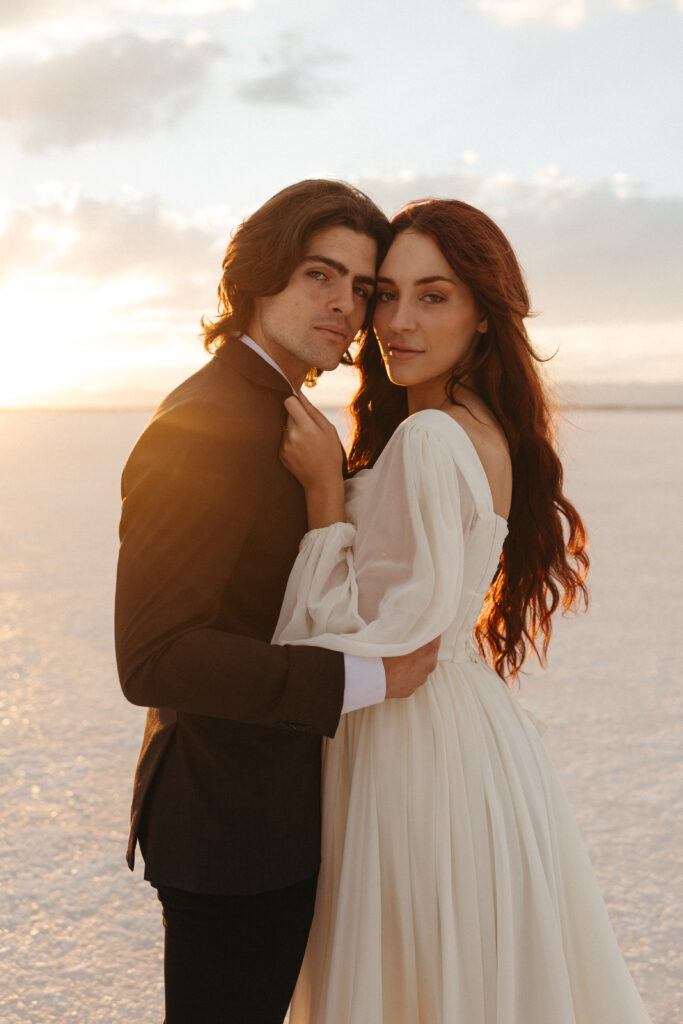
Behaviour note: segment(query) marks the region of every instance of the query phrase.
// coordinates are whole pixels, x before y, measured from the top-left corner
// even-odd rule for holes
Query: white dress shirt
[[[342,714],[382,702],[386,696],[386,678],[382,658],[364,657],[344,654],[345,670],[345,684]],[[270,355],[266,352],[248,335],[244,334],[240,340],[250,348],[287,380],[287,377]],[[293,394],[297,394],[296,390],[289,381]]]

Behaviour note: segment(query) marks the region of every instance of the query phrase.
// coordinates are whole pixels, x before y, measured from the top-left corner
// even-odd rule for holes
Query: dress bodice
[[[477,452],[465,430],[446,413],[425,409],[402,422],[373,466],[359,472],[346,483],[346,522],[307,533],[290,578],[274,640],[279,643],[310,643],[359,655],[382,656],[405,653],[438,636],[442,637],[440,659],[453,658],[469,640],[491,581],[495,574],[507,529],[506,521],[494,513],[490,487]]]
[[[503,545],[508,529],[506,520],[494,512],[490,486],[478,454],[466,431],[448,414],[438,410],[424,410],[409,419],[420,422],[432,435],[444,436],[453,453],[460,478],[460,509],[453,509],[453,514],[460,516],[463,528],[461,593],[454,620],[443,629],[439,660],[447,660],[471,641],[471,635],[498,567]],[[373,479],[373,474],[382,473],[381,457],[375,467],[361,471],[346,482],[346,510],[348,518],[362,534],[368,527],[371,511],[381,488]],[[434,501],[439,499],[439,488],[435,485],[433,496]],[[448,572],[448,565],[442,565],[443,572]]]

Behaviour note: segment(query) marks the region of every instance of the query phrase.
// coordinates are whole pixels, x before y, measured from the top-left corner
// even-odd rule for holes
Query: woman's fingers
[[[306,489],[316,487],[319,491],[322,481],[329,478],[331,486],[335,486],[341,480],[342,464],[342,449],[335,427],[306,400],[291,396],[284,401],[287,415],[280,446],[279,457],[284,466]]]
[[[290,418],[297,424],[304,424],[311,418],[298,398],[294,396],[290,396],[285,400],[284,404]]]
[[[302,395],[298,397],[291,396],[287,398],[284,404],[293,424],[302,429],[308,437],[316,436],[318,431],[329,435],[333,430],[336,435],[336,430],[327,418],[307,399]]]
[[[308,427],[309,429],[314,425],[318,428],[322,428],[326,421],[324,417],[314,415],[310,410],[317,412],[308,400],[293,396],[286,398],[284,405],[293,422],[302,427]]]
[[[298,394],[298,398],[302,406],[311,417],[315,419],[321,415],[319,411],[301,391]]]
[[[288,416],[283,432],[280,450],[280,457],[285,466],[295,475],[304,486],[315,481],[319,474],[325,472],[336,473],[340,471],[342,449],[336,429],[333,424],[304,397],[289,396],[284,403]]]
[[[319,435],[319,429],[295,398],[286,400],[292,404],[287,406],[288,415],[283,432],[283,443],[310,447],[315,441]]]
[[[301,392],[299,392],[299,399],[301,404],[306,412],[321,429],[326,430],[336,430],[334,426],[316,406]]]
[[[306,397],[303,391],[299,391],[299,399],[303,407],[313,422],[324,429],[334,426],[322,412]]]

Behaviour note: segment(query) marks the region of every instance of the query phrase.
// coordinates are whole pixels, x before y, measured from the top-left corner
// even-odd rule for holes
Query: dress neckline
[[[503,524],[508,525],[508,520],[504,517],[495,512],[492,493],[489,481],[481,459],[472,440],[464,427],[447,412],[443,410],[435,408],[430,408],[414,413],[402,422],[404,423],[413,418],[431,413],[436,413],[450,421],[464,439],[480,470],[482,478],[486,488],[486,492],[489,502],[491,514]]]
[[[392,435],[377,459],[372,466],[366,466],[350,475],[348,480],[352,481],[359,478],[366,473],[370,473],[377,465],[382,456],[404,425],[417,417],[423,417],[431,413],[437,413],[442,417],[446,417],[453,425],[464,439],[477,470],[482,479],[484,490],[489,507],[487,511],[501,524],[508,530],[508,520],[494,511],[493,498],[489,482],[481,460],[474,444],[464,428],[446,412],[435,408],[421,410],[412,414],[401,422]]]

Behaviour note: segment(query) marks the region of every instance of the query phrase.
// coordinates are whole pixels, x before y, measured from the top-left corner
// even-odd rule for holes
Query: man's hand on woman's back
[[[415,651],[406,655],[382,658],[386,676],[386,698],[399,698],[411,696],[417,688],[424,684],[431,673],[436,667],[441,637],[438,637]]]

